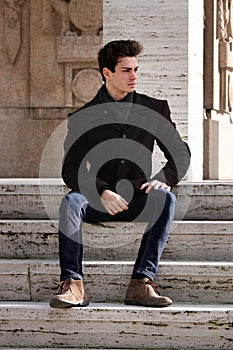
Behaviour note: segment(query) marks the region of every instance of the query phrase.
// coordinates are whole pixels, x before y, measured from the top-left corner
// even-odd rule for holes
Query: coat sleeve
[[[156,141],[158,146],[163,153],[167,161],[162,169],[152,178],[165,183],[172,188],[183,178],[187,171],[190,163],[190,159],[191,155],[190,150],[186,142],[183,141],[178,131],[177,131],[175,123],[171,119],[170,114],[170,110],[168,104],[166,100],[164,100],[161,110],[159,114],[159,120],[158,124]]]

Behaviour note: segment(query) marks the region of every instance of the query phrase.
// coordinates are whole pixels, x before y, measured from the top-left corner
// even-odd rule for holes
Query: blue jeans
[[[107,213],[104,208],[100,211],[90,206],[86,197],[79,192],[73,191],[66,195],[61,202],[60,210],[59,231],[59,255],[61,271],[60,281],[70,278],[77,279],[83,279],[82,263],[83,255],[83,249],[81,225],[83,221],[89,223],[94,223],[110,221],[124,221],[129,222],[134,221],[145,222],[149,223],[143,235],[137,257],[134,266],[132,274],[132,278],[140,278],[147,277],[153,282],[157,271],[159,261],[169,235],[175,211],[176,202],[176,198],[174,194],[166,190],[160,189],[157,190],[151,190],[148,195],[141,191],[137,190],[128,206],[128,210],[120,212],[113,216]]]

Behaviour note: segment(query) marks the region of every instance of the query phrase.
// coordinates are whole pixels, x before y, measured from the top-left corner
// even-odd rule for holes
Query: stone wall
[[[58,0],[22,0],[10,1],[2,0],[0,4],[0,69],[1,83],[0,87],[1,155],[0,177],[38,177],[42,153],[49,137],[70,111],[74,110],[92,97],[102,82],[97,66],[96,54],[102,45],[102,0],[72,1]],[[49,162],[43,170],[43,175],[49,177],[60,177],[60,170],[64,135],[60,134],[60,139],[52,156],[54,167]]]
[[[203,77],[202,72],[203,48],[202,44],[203,20],[203,0],[149,0],[145,3],[139,0],[103,0],[32,0],[5,1],[0,2],[0,72],[1,76],[0,97],[1,142],[0,177],[38,177],[42,153],[49,137],[65,118],[68,112],[76,108],[92,97],[101,83],[97,67],[96,55],[102,43],[101,28],[103,20],[103,42],[115,39],[125,38],[133,38],[142,42],[144,46],[144,50],[139,60],[140,65],[138,91],[158,98],[167,99],[171,109],[173,118],[183,138],[188,141],[192,150],[194,164],[189,179],[202,180],[202,111],[203,107],[202,94]],[[45,158],[42,177],[59,177],[65,128],[59,130],[60,140],[55,143],[52,162]],[[102,4],[103,5],[104,21],[102,17]],[[55,164],[52,169],[50,163]]]

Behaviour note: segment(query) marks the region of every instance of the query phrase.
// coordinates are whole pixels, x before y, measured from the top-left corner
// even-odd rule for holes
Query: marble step
[[[233,305],[187,304],[174,304],[166,308],[147,308],[121,305],[123,304],[92,303],[86,308],[73,308],[62,310],[49,308],[48,303],[34,302],[0,302],[0,321],[1,325],[0,332],[1,346],[13,348],[49,348],[80,349],[84,348],[130,349],[154,349],[207,350],[232,349],[232,339]]]
[[[196,260],[219,261],[228,261],[232,260],[233,245],[233,221],[175,221],[173,225],[172,231],[163,254],[163,259],[178,260]],[[30,258],[35,259],[39,258],[52,259],[57,258],[58,252],[58,239],[57,235],[58,227],[58,221],[54,220],[0,220],[0,239],[1,243],[0,258],[6,259],[7,258]],[[83,233],[84,253],[85,259],[102,260],[122,260],[135,259],[142,235],[146,227],[146,223],[138,223],[109,222],[97,224],[83,224]]]
[[[197,262],[191,261],[187,262],[161,261],[159,266],[156,283],[160,288],[162,294],[167,295],[172,298],[174,302],[218,303],[232,303],[233,299],[232,279],[233,273],[233,262]],[[48,301],[52,295],[56,294],[59,278],[60,268],[57,260],[12,260],[0,260],[0,280],[5,282],[0,284],[0,300],[25,301]],[[123,301],[132,270],[133,265],[133,261],[84,261],[83,267],[84,271],[86,290],[90,300],[97,302]]]
[[[0,218],[5,219],[45,219],[50,218],[57,219],[59,207],[61,199],[69,190],[60,179],[0,179],[0,201],[1,205]],[[181,221],[184,217],[187,220],[233,220],[233,182],[223,182],[206,181],[198,183],[181,182],[174,190],[177,195],[177,206],[176,219]]]

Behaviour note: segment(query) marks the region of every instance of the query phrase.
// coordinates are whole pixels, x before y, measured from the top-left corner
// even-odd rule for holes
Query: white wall
[[[173,120],[177,123],[177,127],[184,139],[190,141],[191,150],[193,155],[194,163],[189,174],[189,180],[198,181],[202,179],[202,156],[203,150],[202,129],[203,107],[202,93],[203,85],[202,81],[203,67],[202,59],[203,51],[203,0],[150,0],[144,1],[136,0],[132,1],[126,0],[104,0],[104,43],[117,39],[133,39],[138,40],[144,45],[144,50],[139,59],[139,80],[136,91],[148,94],[157,98],[167,99],[171,108]]]

